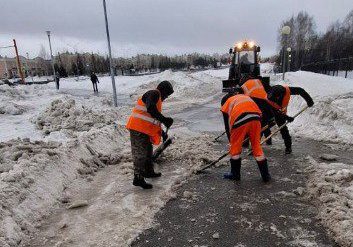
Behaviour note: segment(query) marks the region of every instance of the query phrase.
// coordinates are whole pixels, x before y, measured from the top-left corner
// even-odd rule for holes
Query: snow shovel
[[[224,132],[215,138],[214,141],[218,141],[218,139],[224,135],[225,133],[226,135],[226,131],[224,131]]]
[[[222,155],[216,160],[205,166],[196,171],[196,174],[198,174],[205,170],[206,169],[207,169],[215,165],[216,164],[228,155],[229,152],[227,152]],[[267,129],[271,126],[271,123],[268,124],[261,129],[261,132],[265,131]],[[242,142],[244,143],[248,141],[249,139],[249,137],[248,137]]]
[[[152,161],[155,161],[168,146],[173,142],[175,138],[173,137],[168,137],[167,139],[163,141],[163,143],[159,146],[158,147],[153,153],[152,157]],[[169,129],[167,128],[166,132],[164,133],[167,135]]]
[[[287,122],[282,125],[267,137],[261,141],[261,145],[273,136],[278,133],[282,129],[290,123],[290,122],[287,121]],[[293,117],[294,119],[310,107],[308,106],[306,106],[296,114]],[[250,150],[247,155],[248,155],[248,156],[252,154],[252,150]]]

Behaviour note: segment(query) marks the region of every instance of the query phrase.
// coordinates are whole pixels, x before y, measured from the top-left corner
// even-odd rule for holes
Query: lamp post
[[[110,36],[109,31],[107,14],[106,7],[106,2],[107,1],[103,0],[103,4],[105,20],[106,31],[108,48],[109,56],[110,73],[112,82],[113,94],[114,106],[117,107],[117,98],[115,80],[115,76],[112,64],[111,48],[110,41]]]
[[[288,71],[291,71],[291,47],[289,47],[287,48],[288,56]]]
[[[286,65],[286,50],[285,48],[287,44],[287,40],[291,30],[292,29],[288,26],[283,26],[281,31],[282,35],[284,38],[284,40],[282,52],[282,79],[283,81],[285,77]]]
[[[46,31],[48,38],[50,50],[51,60],[52,67],[53,71],[53,76],[55,81],[56,74],[54,64],[54,58],[52,53],[51,38],[50,40],[51,31]]]

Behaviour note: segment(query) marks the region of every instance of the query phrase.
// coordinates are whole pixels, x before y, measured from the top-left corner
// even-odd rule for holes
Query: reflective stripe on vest
[[[252,102],[252,101],[249,97],[245,98],[240,100],[236,98],[230,103],[228,110],[229,127],[231,128],[232,124],[231,126],[231,113],[233,108],[243,103],[248,102]]]
[[[255,117],[259,118],[259,115],[257,114],[249,114],[243,117],[244,118],[239,119],[235,122],[234,122],[233,126],[237,125],[245,121],[250,118],[257,118]]]
[[[143,106],[136,104],[135,107],[135,109],[142,111],[147,112],[147,108],[144,106]]]
[[[153,118],[147,116],[134,112],[130,115],[133,117],[141,119],[149,122],[155,125],[160,126],[161,123],[157,120]]]

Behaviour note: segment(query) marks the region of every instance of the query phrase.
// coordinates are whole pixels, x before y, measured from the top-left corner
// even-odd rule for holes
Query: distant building
[[[50,66],[50,61],[39,57],[32,59],[28,59],[22,56],[20,56],[20,60],[22,68],[23,71],[26,76],[41,76],[48,75],[50,71],[51,67]],[[0,57],[0,79],[13,78],[17,78],[19,77],[16,59],[17,58]]]

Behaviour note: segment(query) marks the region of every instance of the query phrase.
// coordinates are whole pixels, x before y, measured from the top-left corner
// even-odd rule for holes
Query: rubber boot
[[[268,168],[267,159],[261,161],[257,161],[258,167],[261,174],[262,180],[265,182],[267,182],[271,180],[271,177],[269,173]]]
[[[143,175],[145,178],[154,178],[161,177],[161,173],[159,172],[156,173],[154,170],[154,165],[155,164],[151,163],[147,166],[146,171]]]
[[[153,170],[151,171],[149,171],[146,173],[144,175],[145,178],[154,178],[161,177],[162,174],[160,172],[156,172]]]
[[[228,179],[238,181],[240,181],[241,176],[240,175],[241,163],[241,159],[235,159],[237,160],[231,159],[230,158],[231,168],[231,172],[225,173],[224,175],[224,179]]]
[[[151,189],[154,187],[150,184],[146,183],[146,182],[143,176],[135,174],[134,176],[133,185],[135,186],[139,186],[143,188],[144,189]]]
[[[292,152],[292,148],[290,147],[286,147],[285,152],[285,154],[291,154]]]

